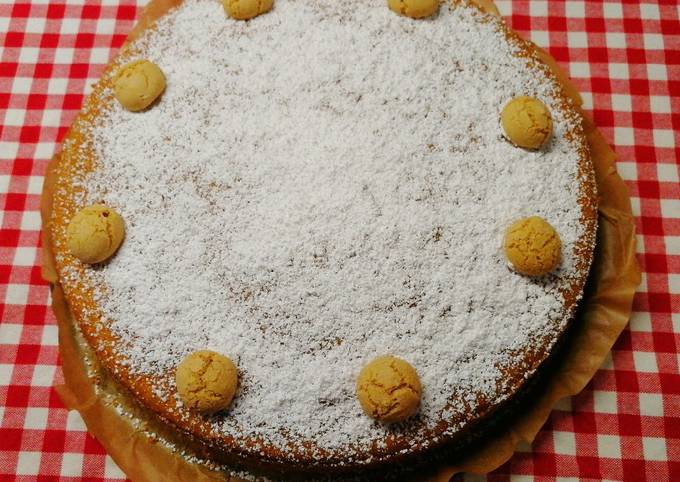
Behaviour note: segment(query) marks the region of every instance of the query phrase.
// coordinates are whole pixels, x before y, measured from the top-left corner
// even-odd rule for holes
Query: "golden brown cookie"
[[[273,0],[221,0],[226,14],[232,18],[239,20],[248,20],[267,12],[273,7]]]
[[[206,413],[212,413],[228,408],[236,392],[238,384],[238,377],[237,368],[230,359],[225,356],[210,350],[200,350],[187,355],[177,367],[175,377],[178,392],[184,404],[190,408]]]
[[[128,110],[136,112],[145,109],[155,101],[165,89],[166,81],[164,74],[157,65],[147,60],[137,60],[121,67],[118,71],[114,80],[114,95],[123,107]]]
[[[532,97],[520,96],[513,99],[506,104],[501,113],[501,124],[507,139],[516,146],[527,149],[536,150],[546,144],[552,135],[552,120],[550,112],[543,102]]]
[[[555,269],[559,263],[561,254],[561,240],[554,228],[545,220],[538,215],[518,220],[509,226],[506,231],[503,245],[506,256],[513,268],[519,273],[532,276],[538,276],[543,275]]]
[[[97,204],[81,209],[71,220],[67,228],[67,247],[71,254],[84,263],[92,264],[101,262],[111,257],[116,251],[122,242],[125,235],[125,227],[123,219],[114,209],[101,204]]]
[[[357,396],[364,411],[367,415],[375,419],[386,422],[396,422],[403,421],[415,414],[420,404],[422,390],[419,378],[415,370],[408,362],[393,356],[381,356],[372,361],[362,369],[358,377],[356,387]]]
[[[401,15],[413,18],[422,18],[431,16],[439,10],[439,0],[388,0],[388,5],[391,10]]]

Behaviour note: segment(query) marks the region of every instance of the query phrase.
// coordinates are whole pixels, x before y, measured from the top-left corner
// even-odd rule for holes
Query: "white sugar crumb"
[[[416,437],[442,419],[454,420],[469,408],[462,404],[446,407],[453,393],[473,408],[478,394],[496,401],[503,387],[502,367],[513,366],[512,350],[531,349],[542,339],[554,339],[568,319],[559,290],[576,276],[574,245],[581,238],[578,171],[579,145],[567,139],[576,126],[556,100],[554,82],[516,53],[494,22],[480,22],[475,9],[443,6],[437,17],[419,22],[397,16],[382,3],[277,0],[273,11],[246,23],[226,19],[219,2],[190,0],[163,20],[137,44],[137,57],[154,60],[166,74],[167,88],[159,103],[144,113],[125,112],[115,101],[90,132],[100,168],[82,182],[88,193],[82,203],[104,201],[120,210],[128,228],[123,246],[110,263],[87,271],[107,289],[100,294],[104,315],[124,341],[130,369],[154,375],[171,370],[192,350],[210,348],[230,356],[240,368],[242,389],[229,412],[213,418],[215,428],[231,435],[260,436],[285,451],[290,440],[311,439],[318,448],[334,450],[379,440],[392,430],[364,416],[353,392],[359,368],[379,354],[392,354],[408,360],[422,377],[423,397],[419,422],[398,428]],[[563,262],[556,275],[539,282],[509,271],[500,248],[503,229],[517,217],[542,215],[558,230],[563,242]],[[503,141],[497,119],[504,102],[519,94],[537,96],[552,109],[556,134],[548,149],[532,154]]]

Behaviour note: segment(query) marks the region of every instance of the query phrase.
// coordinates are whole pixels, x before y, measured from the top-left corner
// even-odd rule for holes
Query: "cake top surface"
[[[85,126],[84,151],[93,150],[97,166],[87,174],[72,171],[76,207],[102,201],[120,211],[127,225],[126,240],[108,264],[86,268],[60,249],[63,231],[54,237],[64,286],[84,280],[92,286],[106,325],[120,340],[116,347],[127,370],[160,379],[155,396],[174,399],[171,373],[184,356],[194,350],[211,349],[229,356],[239,367],[241,388],[230,409],[209,419],[215,431],[236,436],[262,437],[284,452],[294,440],[312,441],[320,450],[341,450],[353,444],[378,443],[391,433],[410,433],[414,442],[439,423],[457,421],[483,398],[496,403],[504,397],[506,369],[523,368],[518,354],[549,348],[570,319],[563,294],[579,276],[577,246],[587,234],[583,225],[580,120],[565,104],[558,85],[535,60],[524,58],[497,21],[468,6],[443,5],[435,17],[417,21],[397,16],[380,2],[277,0],[272,12],[245,23],[226,18],[218,1],[187,0],[136,41],[117,62],[148,58],[162,67],[168,87],[158,103],[144,113],[130,113],[111,100],[110,88],[100,93],[104,107],[93,124]],[[382,353],[402,357],[415,367],[424,386],[421,409],[417,419],[400,426],[381,425],[364,416],[354,394],[356,377],[363,365]],[[555,273],[537,280],[515,274],[506,264],[501,248],[503,231],[514,219],[540,214],[555,227],[563,242],[562,263]],[[503,105],[517,94],[538,97],[551,109],[555,131],[550,145],[536,153],[516,148],[503,139],[498,118]]]

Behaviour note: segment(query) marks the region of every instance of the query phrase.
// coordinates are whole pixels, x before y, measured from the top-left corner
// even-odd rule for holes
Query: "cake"
[[[185,0],[124,47],[97,84],[63,143],[47,234],[62,287],[77,326],[101,366],[125,393],[196,457],[237,470],[283,478],[363,474],[417,464],[442,449],[467,446],[529,386],[567,332],[588,275],[595,239],[597,201],[592,167],[578,109],[531,45],[519,38],[495,16],[468,2],[444,3],[432,17],[414,19],[398,15],[379,1],[278,0],[270,11],[246,22],[226,17],[220,1]],[[363,367],[380,354],[407,360],[421,378],[422,398],[416,415],[398,424],[378,422],[365,415],[355,393],[356,378]],[[204,415],[183,404],[175,383],[175,370],[185,356],[203,349],[227,355],[239,369],[239,389],[228,409]],[[526,276],[511,268],[503,253],[503,234],[514,221],[538,215],[557,231],[562,245],[559,266],[544,276]],[[68,251],[68,225],[77,212],[88,205],[109,205],[125,219],[125,240],[106,263],[88,265]],[[521,95],[539,99],[551,113],[552,135],[538,150],[523,149],[506,140],[499,117],[507,102]],[[141,112],[128,112],[114,99],[113,82],[120,67],[146,58],[160,67],[168,84],[159,99]]]

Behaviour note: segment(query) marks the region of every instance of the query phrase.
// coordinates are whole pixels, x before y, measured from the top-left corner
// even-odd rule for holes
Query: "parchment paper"
[[[595,168],[599,198],[599,221],[597,245],[590,279],[572,335],[557,366],[533,405],[479,449],[436,469],[428,481],[445,482],[459,472],[488,473],[509,460],[519,442],[531,443],[556,403],[562,398],[579,393],[596,372],[629,319],[635,290],[641,279],[635,256],[635,231],[628,190],[614,167],[615,155],[589,118],[584,115],[585,128]],[[66,406],[79,411],[89,430],[104,446],[109,454],[129,477],[136,482],[179,481],[203,482],[216,481],[242,482],[242,479],[192,463],[147,436],[113,408],[109,399],[98,396],[84,363],[85,356],[74,335],[73,322],[55,270],[49,229],[43,228],[42,275],[52,284],[53,308],[59,324],[59,340],[65,383],[57,389]],[[181,0],[152,0],[141,15],[139,22],[128,38],[128,42],[170,8],[178,4]],[[60,158],[57,154],[48,167],[41,202],[43,226],[48,226],[56,180],[55,170]],[[539,49],[541,57],[553,70],[571,97],[581,104],[580,95],[550,55]],[[479,4],[490,13],[499,14],[493,3],[487,0],[478,0]]]

